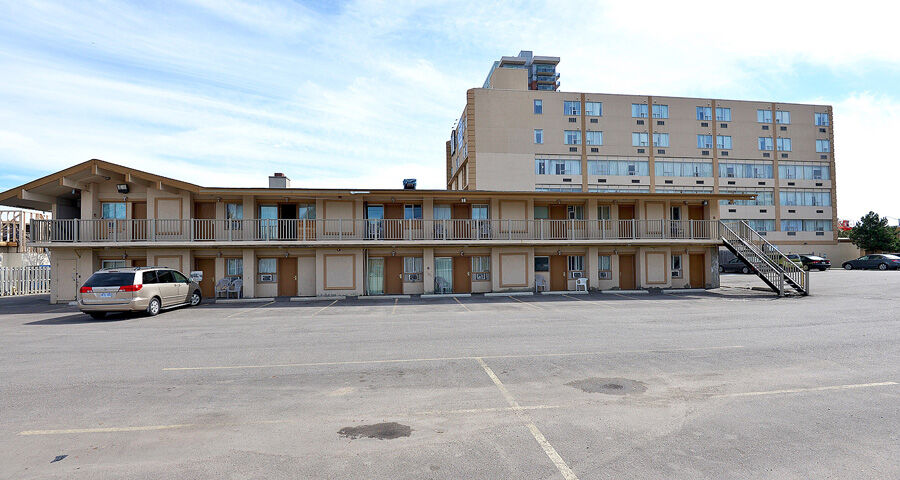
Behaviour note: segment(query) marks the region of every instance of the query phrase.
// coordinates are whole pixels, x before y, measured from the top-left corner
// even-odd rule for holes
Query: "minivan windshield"
[[[132,285],[134,282],[135,273],[96,273],[91,276],[84,285],[88,287],[98,287],[115,286]]]

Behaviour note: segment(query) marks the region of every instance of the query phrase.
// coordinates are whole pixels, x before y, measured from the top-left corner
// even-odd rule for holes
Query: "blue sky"
[[[562,90],[825,103],[834,104],[839,216],[854,219],[871,209],[893,217],[900,216],[900,196],[895,195],[892,141],[900,125],[900,57],[893,34],[898,8],[887,2],[879,10],[846,8],[846,2],[759,2],[730,6],[725,2],[477,2],[451,1],[331,2],[324,1],[259,3],[236,0],[198,0],[151,2],[3,1],[0,9],[0,191],[90,158],[100,158],[206,185],[262,186],[271,172],[284,171],[296,186],[398,187],[404,177],[417,177],[421,188],[443,188],[444,142],[465,101],[465,89],[481,85],[493,59],[525,49],[561,57]]]

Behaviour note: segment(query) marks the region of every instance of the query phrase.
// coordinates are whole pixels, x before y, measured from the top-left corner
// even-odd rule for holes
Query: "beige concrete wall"
[[[364,268],[364,255],[362,249],[316,249],[316,291],[318,296],[348,295],[363,295],[365,287]]]
[[[527,69],[497,68],[492,73],[489,84],[492,89],[501,89],[528,90],[529,73]]]

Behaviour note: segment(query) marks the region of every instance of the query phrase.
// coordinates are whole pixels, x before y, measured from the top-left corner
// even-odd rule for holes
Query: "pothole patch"
[[[566,385],[579,389],[587,393],[598,393],[612,395],[617,395],[638,394],[643,393],[647,390],[647,386],[642,382],[621,378],[601,378],[593,377],[566,383]]]
[[[381,440],[387,440],[410,436],[412,431],[411,427],[394,422],[381,423],[369,425],[362,425],[354,427],[345,427],[337,431],[339,435],[350,439],[367,438],[373,438]]]

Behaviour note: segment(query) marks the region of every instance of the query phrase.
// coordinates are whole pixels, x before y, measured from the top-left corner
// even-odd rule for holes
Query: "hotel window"
[[[419,220],[423,219],[423,209],[421,205],[411,204],[405,204],[404,207],[404,219],[409,220]]]
[[[542,100],[536,99],[533,102],[533,113],[536,114],[542,114]]]
[[[759,137],[758,140],[759,145],[759,150],[764,151],[768,151],[773,150],[773,139],[770,137]]]
[[[225,217],[228,222],[226,222],[225,228],[234,230],[241,229],[243,216],[243,204],[239,203],[225,203]]]
[[[749,200],[720,200],[720,205],[754,206],[765,206],[774,205],[774,197],[772,189],[757,191],[744,191],[733,189],[722,189],[722,193],[737,194],[756,195],[755,199]]]
[[[534,143],[537,144],[543,144],[543,130],[541,129],[534,129]]]
[[[757,119],[758,123],[772,123],[772,111],[767,109],[757,109]]]
[[[602,116],[602,102],[585,102],[585,116]]]
[[[103,202],[101,205],[102,211],[101,211],[103,219],[126,219],[126,203],[122,202]]]
[[[727,107],[716,107],[716,121],[731,121],[732,117],[731,116],[731,109]]]
[[[713,168],[711,162],[688,162],[666,161],[655,161],[655,175],[659,176],[682,177],[712,177]]]
[[[803,224],[802,220],[794,219],[790,219],[788,220],[781,220],[781,231],[791,232],[802,231],[803,229]]]
[[[831,231],[833,227],[831,220],[817,219],[804,219],[803,222],[803,231]]]
[[[579,101],[564,101],[564,115],[570,116],[575,115],[580,115],[581,109],[581,105]]]
[[[682,255],[671,255],[671,274],[672,278],[682,278]]]
[[[697,120],[706,121],[711,120],[711,107],[696,107],[697,116]]]
[[[653,118],[665,119],[669,118],[668,105],[652,105],[652,112]]]
[[[491,256],[472,256],[472,281],[490,281],[491,261]]]
[[[775,111],[775,123],[782,124],[791,124],[790,115],[790,111]]]
[[[649,138],[647,133],[634,132],[632,135],[632,146],[649,146]]]
[[[107,269],[126,268],[125,260],[101,260],[101,269]]]
[[[585,134],[586,144],[589,145],[598,146],[602,145],[602,132],[598,131],[587,131]]]
[[[571,255],[567,257],[568,263],[568,269],[570,273],[570,278],[580,278],[583,276],[584,268],[584,255]]]
[[[646,118],[648,115],[648,104],[632,104],[632,118]]]
[[[316,213],[315,204],[298,204],[298,219],[305,220],[314,220],[316,217]]]
[[[829,191],[810,190],[782,189],[780,193],[780,204],[784,206],[831,206],[831,197]]]
[[[790,152],[792,147],[791,138],[783,138],[779,137],[777,140],[777,147],[779,151]]]
[[[729,163],[719,162],[719,176],[726,178],[773,178],[773,169],[772,164],[738,163]]]
[[[713,144],[713,139],[712,135],[697,135],[697,148],[703,149],[704,148],[712,148]]]
[[[598,220],[611,220],[611,212],[610,205],[598,205]]]
[[[750,228],[758,232],[769,232],[775,230],[775,219],[744,219],[743,221],[747,222]]]
[[[567,205],[567,218],[571,220],[583,220],[583,205]]]
[[[581,145],[581,131],[579,130],[572,131],[567,129],[564,133],[564,140],[566,145]]]
[[[645,176],[649,175],[648,161],[609,160],[588,160],[588,170],[590,175],[614,175],[623,176],[634,175]]]
[[[276,282],[277,259],[273,258],[260,258],[258,261],[258,277],[260,283],[271,283]]]
[[[404,263],[403,280],[406,282],[419,282],[423,281],[423,257],[404,257]]]
[[[609,278],[609,276],[604,276],[601,272],[611,272],[611,255],[605,255],[601,254],[598,258],[598,269],[601,273],[600,278]]]
[[[825,153],[830,152],[830,144],[829,140],[816,140],[816,151],[819,153]]]
[[[716,135],[716,144],[717,142],[716,148],[723,149],[727,150],[732,148],[732,137],[728,136]]]
[[[669,147],[669,133],[653,133],[653,145],[656,147]]]
[[[828,126],[829,124],[829,118],[828,113],[816,113],[814,114],[815,120],[815,125],[818,126]]]
[[[806,165],[801,165],[781,164],[779,167],[779,178],[786,179],[819,180],[830,180],[830,169],[829,165],[820,164]]]
[[[535,174],[540,175],[581,175],[581,160],[566,160],[544,159],[535,159]]]
[[[534,206],[533,210],[534,212],[534,217],[536,220],[541,219],[549,219],[549,207],[545,206]]]
[[[534,256],[534,272],[549,272],[549,256]]]
[[[242,262],[242,258],[226,258],[226,277],[242,277],[243,273]]]

